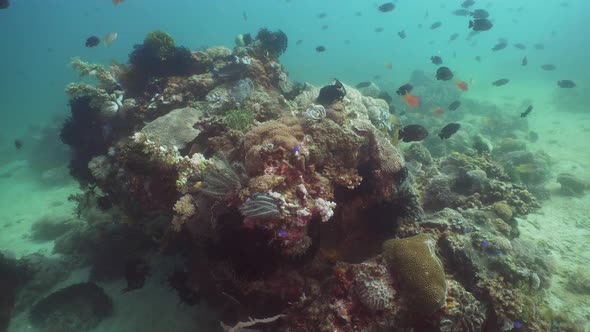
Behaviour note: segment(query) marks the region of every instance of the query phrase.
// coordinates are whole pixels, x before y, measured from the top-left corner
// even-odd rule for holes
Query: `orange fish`
[[[125,1],[123,0],[112,0],[113,4],[116,6],[121,3]]]
[[[408,106],[408,107],[412,108],[416,108],[419,107],[420,103],[420,99],[419,97],[414,95],[411,95],[408,93],[407,92],[403,98],[403,99]]]
[[[468,84],[466,82],[462,81],[457,81],[456,84],[458,88],[462,91],[467,91],[468,89]]]
[[[445,110],[439,107],[438,107],[431,112],[436,115],[441,115],[445,113]]]

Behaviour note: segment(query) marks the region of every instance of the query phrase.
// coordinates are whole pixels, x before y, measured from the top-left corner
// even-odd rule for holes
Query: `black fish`
[[[385,29],[382,27],[377,27],[376,29],[375,27],[375,32],[379,33],[383,31]]]
[[[470,13],[471,16],[476,19],[485,18],[489,17],[489,13],[485,10],[481,9],[475,9],[474,11]]]
[[[127,283],[127,287],[121,291],[126,292],[142,288],[144,287],[146,279],[150,274],[150,270],[149,266],[143,259],[139,258],[130,258],[125,263],[125,276]]]
[[[0,9],[5,9],[9,7],[10,5],[9,0],[0,0]]]
[[[409,125],[400,129],[398,136],[399,139],[405,142],[421,141],[426,138],[429,134],[426,128],[420,125]]]
[[[574,88],[576,85],[573,81],[569,80],[561,80],[557,82],[558,86],[562,88]]]
[[[15,139],[14,142],[15,147],[18,151],[19,150],[22,148],[23,144],[23,142],[19,139]]]
[[[439,56],[432,56],[431,59],[432,63],[436,65],[441,65],[443,62],[442,58]]]
[[[526,57],[525,55],[521,62],[521,64],[522,66],[526,66],[528,63],[527,55]]]
[[[521,43],[516,43],[518,44],[514,44],[514,47],[518,48],[516,49],[520,49],[522,50],[526,49],[526,46],[525,45]]]
[[[406,35],[405,30],[400,31],[398,32],[398,36],[402,39],[405,39],[406,37]]]
[[[508,83],[509,81],[509,79],[500,79],[495,81],[491,84],[498,87],[501,86],[502,86]]]
[[[413,87],[410,83],[400,86],[396,92],[398,95],[403,96],[410,93],[413,88]]]
[[[520,116],[523,118],[524,118],[530,114],[533,109],[533,107],[531,104],[523,113],[522,112]]]
[[[371,82],[369,81],[364,81],[359,83],[355,86],[357,89],[369,87],[371,84]]]
[[[438,81],[439,80],[447,81],[453,78],[454,75],[453,74],[451,70],[447,67],[439,67],[436,73],[436,77]]]
[[[461,103],[461,102],[457,100],[457,101],[452,102],[448,107],[448,108],[450,111],[454,111],[458,109],[460,107]]]
[[[460,124],[456,123],[451,123],[446,125],[446,126],[442,128],[438,136],[443,140],[449,138],[454,134],[460,129]]]
[[[467,8],[475,4],[475,1],[473,0],[465,0],[461,5],[461,7],[466,8]]]
[[[385,100],[389,105],[393,100],[393,99],[390,94],[384,91],[381,91],[377,97],[377,98]],[[392,113],[392,111],[390,108],[390,113]]]
[[[387,2],[379,6],[378,9],[381,12],[389,12],[395,9],[395,7],[394,3],[391,2]]]
[[[438,21],[434,23],[430,26],[431,31],[432,30],[439,28],[442,24],[442,22]]]
[[[541,66],[542,69],[548,71],[552,71],[556,69],[556,66],[552,64],[545,64]]]
[[[326,48],[323,46],[319,46],[315,48],[316,51],[320,53],[326,51]]]
[[[301,45],[303,41],[303,40],[300,39],[296,41],[295,45]]]
[[[471,12],[469,10],[465,9],[460,9],[452,12],[453,15],[460,16],[466,16],[470,15]]]
[[[327,107],[336,101],[342,100],[346,95],[346,91],[344,86],[339,80],[335,79],[335,84],[325,86],[320,89],[319,94],[317,98],[317,102],[322,105]]]
[[[94,47],[99,45],[100,44],[100,40],[99,38],[95,36],[90,36],[92,37],[87,38],[85,45],[87,47]]]
[[[492,22],[485,18],[481,18],[479,19],[475,19],[472,21],[470,21],[468,26],[469,28],[473,28],[474,31],[486,31],[492,28],[493,26]]]
[[[451,35],[449,39],[449,41],[453,41],[457,39],[459,35],[458,33],[455,33]]]
[[[507,41],[503,40],[500,40],[492,49],[492,51],[498,51],[503,49],[506,48],[508,44]]]

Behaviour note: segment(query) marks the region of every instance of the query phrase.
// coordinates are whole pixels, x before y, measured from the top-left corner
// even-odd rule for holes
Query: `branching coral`
[[[112,90],[118,87],[118,83],[114,75],[108,70],[103,66],[99,64],[93,64],[82,61],[80,58],[72,58],[70,64],[79,74],[81,78],[86,76],[95,77],[99,82],[99,88],[106,90]]]

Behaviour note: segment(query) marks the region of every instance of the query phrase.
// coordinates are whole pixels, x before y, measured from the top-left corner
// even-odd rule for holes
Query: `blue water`
[[[3,136],[15,136],[29,125],[42,122],[56,112],[64,112],[66,101],[62,87],[77,77],[67,65],[70,57],[79,56],[87,61],[107,64],[114,60],[124,63],[133,45],[141,42],[147,32],[157,29],[166,31],[173,35],[178,44],[194,49],[205,46],[222,45],[233,47],[235,34],[250,32],[254,34],[262,27],[283,30],[289,37],[290,47],[280,60],[294,80],[325,84],[335,77],[351,83],[369,79],[378,74],[385,80],[402,83],[414,69],[435,70],[429,61],[430,56],[440,54],[448,65],[466,79],[477,75],[482,80],[491,81],[501,77],[552,82],[566,77],[582,84],[590,78],[590,67],[587,63],[590,52],[590,44],[587,40],[589,2],[571,0],[566,8],[559,5],[564,1],[480,1],[475,7],[483,7],[491,13],[496,27],[466,42],[468,18],[451,15],[460,1],[398,1],[396,10],[387,14],[376,11],[376,3],[369,1],[322,1],[304,0],[280,1],[262,0],[252,1],[128,0],[116,7],[108,0],[69,1],[13,0],[10,9],[0,11],[0,27],[2,32],[0,74],[0,98],[2,105],[0,121],[6,128],[2,130]],[[110,47],[84,48],[84,40],[91,35],[102,37],[111,32],[118,32],[118,39]],[[520,42],[528,46],[525,52],[511,46],[495,54],[490,50],[499,38],[506,38],[510,44]],[[545,63],[558,65],[558,72],[532,70]],[[530,62],[528,67],[520,67],[520,59],[527,54]],[[543,43],[546,50],[538,51],[532,48],[533,43]],[[318,54],[314,48],[320,45],[327,47],[326,53]],[[442,21],[442,26],[435,30],[428,29],[435,21]],[[456,32],[460,34],[458,39],[449,44],[449,36]],[[402,41],[396,34],[404,29],[408,37]],[[388,60],[394,68],[390,72],[382,65]],[[483,58],[483,64],[473,60],[477,54]],[[373,30],[382,26],[385,30],[379,34]],[[321,12],[328,14],[324,19],[317,18]],[[295,45],[296,40],[304,40],[300,46]]]

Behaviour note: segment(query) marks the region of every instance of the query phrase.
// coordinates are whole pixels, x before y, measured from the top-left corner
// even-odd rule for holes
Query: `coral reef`
[[[195,305],[202,299],[223,311],[223,327],[228,330],[259,328],[276,331],[383,331],[387,330],[442,331],[499,331],[513,329],[516,322],[532,330],[548,330],[541,299],[554,271],[547,252],[520,240],[518,220],[538,207],[537,199],[552,163],[542,151],[532,152],[511,132],[529,130],[493,105],[462,99],[463,107],[473,108],[475,120],[462,124],[462,130],[446,141],[433,137],[404,146],[396,134],[404,123],[418,123],[439,129],[443,122],[416,112],[396,112],[406,107],[372,85],[362,91],[338,81],[325,87],[294,83],[278,61],[289,45],[286,34],[262,29],[254,39],[248,34],[239,36],[235,48],[213,47],[193,52],[176,46],[171,36],[161,31],[152,32],[131,53],[128,64],[105,68],[77,60],[72,64],[84,76],[96,77],[97,84],[77,83],[69,87],[72,114],[62,127],[61,138],[73,151],[69,170],[83,185],[83,193],[73,196],[81,222],[55,240],[54,252],[68,257],[73,266],[91,266],[91,281],[121,279],[127,263],[156,249],[183,259],[166,280],[184,304]],[[443,107],[458,99],[459,93],[453,85],[445,85],[417,72],[410,78],[423,108]],[[562,186],[570,192],[581,193],[572,176],[560,175]],[[448,112],[448,121],[459,121],[465,112]],[[481,120],[494,129],[481,130],[476,123]]]

